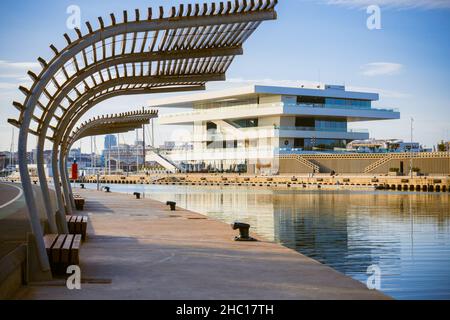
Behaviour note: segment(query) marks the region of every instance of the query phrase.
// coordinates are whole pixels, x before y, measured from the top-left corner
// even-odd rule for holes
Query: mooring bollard
[[[171,201],[167,201],[166,204],[166,205],[170,206],[170,210],[173,211],[177,210],[176,209],[176,202]]]
[[[110,193],[110,187],[109,186],[105,186],[104,188],[106,193]]]
[[[85,189],[85,185],[83,183],[81,184],[80,185],[81,189]]]
[[[141,195],[139,192],[134,192],[134,194],[136,198],[136,199],[140,199]]]
[[[239,231],[240,235],[235,237],[234,240],[237,241],[257,241],[257,240],[249,236],[249,234],[250,224],[249,224],[236,221],[231,224],[232,229],[235,230],[239,229]]]

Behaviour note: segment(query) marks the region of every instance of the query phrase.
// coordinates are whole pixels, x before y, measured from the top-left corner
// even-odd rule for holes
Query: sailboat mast
[[[146,155],[145,148],[146,150],[145,145],[146,147],[145,140],[145,126],[144,122],[142,126],[143,134],[143,152],[142,157],[143,155],[143,162],[142,169],[144,172],[145,168],[145,157]],[[145,111],[144,108],[145,107],[142,107],[142,111]]]

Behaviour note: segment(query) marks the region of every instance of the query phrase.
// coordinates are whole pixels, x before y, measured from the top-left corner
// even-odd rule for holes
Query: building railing
[[[292,103],[290,104],[285,104],[285,106],[293,107],[314,108],[323,108],[334,109],[355,110],[380,111],[395,112],[399,112],[399,109],[395,108],[375,108],[368,106],[345,105],[329,104],[320,104],[308,103],[304,103],[296,104]]]
[[[208,109],[200,109],[202,110],[195,109],[194,111],[161,115],[158,117],[163,119],[167,119],[176,117],[202,115],[212,114],[216,115],[218,113],[234,111],[239,111],[251,109],[258,109],[280,107],[288,107],[311,108],[322,108],[333,109],[350,110],[373,111],[398,112],[400,111],[398,109],[394,109],[382,108],[383,109],[376,108],[357,106],[346,105],[324,104],[307,104],[285,103],[280,102],[276,103],[256,104],[241,105],[237,106],[223,107]]]
[[[353,133],[369,133],[368,129],[358,129],[338,128],[333,128],[327,127],[329,128],[311,127],[306,127],[286,126],[278,126],[274,128],[279,130],[283,130],[304,131],[313,131],[328,132],[332,132]]]

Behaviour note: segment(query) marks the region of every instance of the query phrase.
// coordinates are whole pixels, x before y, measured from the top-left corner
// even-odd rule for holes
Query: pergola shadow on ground
[[[25,101],[12,103],[20,112],[18,119],[9,119],[10,123],[20,128],[18,151],[20,173],[40,271],[48,275],[50,268],[35,200],[31,187],[31,181],[27,165],[27,147],[29,133],[38,136],[37,165],[40,185],[51,232],[61,232],[53,222],[55,212],[66,213],[65,207],[73,205],[63,200],[60,183],[66,169],[60,170],[65,156],[64,147],[68,134],[84,114],[100,102],[119,95],[142,94],[196,90],[203,90],[208,81],[225,80],[225,73],[236,55],[243,54],[242,45],[263,21],[276,19],[275,7],[278,0],[267,0],[251,1],[241,1],[172,7],[166,15],[164,8],[160,7],[157,16],[150,7],[145,17],[137,9],[132,20],[124,10],[122,21],[118,22],[114,14],[110,15],[110,24],[106,25],[102,17],[98,18],[98,28],[94,29],[87,21],[85,33],[75,28],[76,40],[65,34],[67,46],[60,51],[53,45],[49,45],[54,55],[49,61],[37,58],[43,68],[39,74],[27,72],[33,81],[32,88],[19,87],[25,96]],[[52,164],[58,208],[54,208],[51,201],[44,166],[44,144],[47,138],[53,143]]]

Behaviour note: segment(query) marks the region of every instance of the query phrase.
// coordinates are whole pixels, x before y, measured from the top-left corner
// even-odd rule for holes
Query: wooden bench
[[[47,253],[51,266],[52,272],[57,274],[61,274],[66,272],[67,267],[71,265],[79,265],[79,253],[81,242],[81,235],[69,234],[48,234],[44,236],[44,240]]]
[[[87,228],[88,217],[86,216],[66,216],[66,220],[68,225],[69,233],[72,234],[78,234],[82,236],[82,240],[84,241],[86,240]]]
[[[85,202],[85,199],[78,195],[74,195],[74,199],[76,210],[78,210],[83,211]]]

